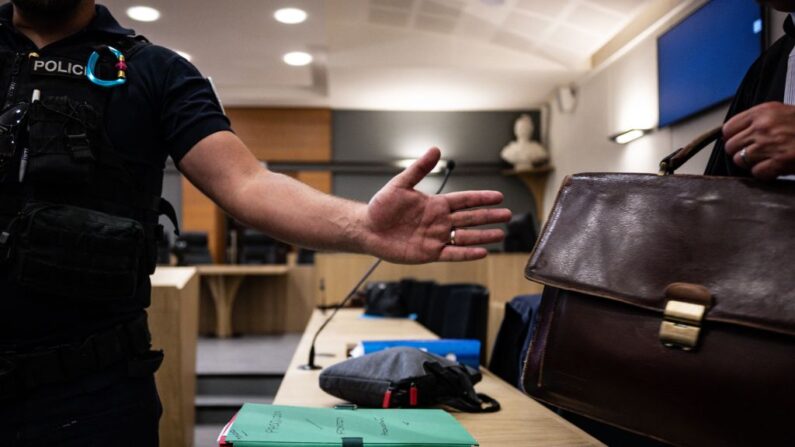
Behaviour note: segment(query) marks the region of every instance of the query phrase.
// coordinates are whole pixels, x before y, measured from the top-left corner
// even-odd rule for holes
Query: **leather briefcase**
[[[668,443],[692,446],[722,445],[795,445],[795,181],[760,182],[753,179],[670,174],[721,133],[718,128],[662,160],[660,176],[640,174],[580,174],[565,178],[549,218],[526,267],[526,278],[545,285],[539,320],[523,370],[523,387],[533,397],[561,408]]]

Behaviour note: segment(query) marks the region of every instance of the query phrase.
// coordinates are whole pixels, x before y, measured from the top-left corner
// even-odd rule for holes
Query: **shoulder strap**
[[[442,381],[448,385],[453,394],[452,396],[440,396],[440,403],[461,411],[473,413],[490,413],[499,411],[501,407],[498,401],[483,393],[476,393],[470,377],[464,368],[454,367],[447,367],[435,362],[425,362],[424,367]]]
[[[465,398],[452,399],[444,402],[444,405],[446,405],[457,410],[470,413],[491,413],[501,411],[501,406],[498,401],[487,395],[482,393],[476,393],[477,401]]]
[[[143,36],[137,35],[139,36],[126,36],[122,37],[114,43],[115,47],[124,53],[126,58],[129,59],[142,49],[152,44],[148,39]]]

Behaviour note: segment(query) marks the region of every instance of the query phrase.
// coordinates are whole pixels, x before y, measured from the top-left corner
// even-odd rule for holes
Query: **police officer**
[[[164,163],[170,155],[184,175],[235,218],[283,240],[309,247],[370,253],[390,261],[409,263],[468,260],[486,256],[485,249],[472,246],[501,240],[501,230],[477,230],[472,226],[505,221],[511,216],[507,209],[469,209],[502,202],[501,193],[488,191],[452,193],[430,198],[413,188],[435,166],[440,155],[438,149],[429,150],[420,160],[393,179],[366,205],[322,194],[289,178],[263,169],[231,129],[207,81],[184,59],[120,26],[107,9],[89,0],[16,0],[0,7],[0,209],[0,442],[4,445],[156,445],[158,420],[161,410],[153,378],[163,354],[151,351],[145,311],[150,295],[149,275],[154,269],[157,240],[162,237],[159,214],[175,219],[174,209],[160,198]]]

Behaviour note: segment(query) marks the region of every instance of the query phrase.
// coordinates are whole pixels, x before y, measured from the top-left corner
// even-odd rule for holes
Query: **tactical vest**
[[[157,223],[159,215],[166,214],[177,226],[174,208],[158,196],[164,178],[162,168],[125,156],[114,150],[106,133],[107,105],[113,89],[127,86],[101,87],[86,77],[86,64],[94,50],[101,56],[95,68],[99,79],[115,79],[124,67],[108,49],[110,45],[124,53],[127,64],[135,64],[135,55],[149,43],[143,38],[108,36],[112,41],[53,46],[33,53],[19,53],[0,46],[0,103],[4,104],[0,117],[0,271],[5,270],[10,280],[35,293],[87,302],[103,302],[140,307],[142,303],[132,303],[138,287],[148,285],[147,277],[155,268],[158,242],[163,238],[163,227]],[[39,99],[32,102],[34,89],[41,92]]]

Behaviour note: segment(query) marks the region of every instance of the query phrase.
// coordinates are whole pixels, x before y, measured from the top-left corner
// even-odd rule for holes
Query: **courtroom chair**
[[[310,249],[303,248],[299,248],[297,255],[297,264],[302,265],[313,265],[315,262],[315,251]]]
[[[177,258],[177,264],[181,266],[204,264],[212,264],[213,260],[208,248],[208,237],[206,232],[183,232],[176,239],[173,251]]]
[[[473,339],[481,340],[481,359],[485,361],[489,300],[489,290],[479,284],[445,284],[436,286],[429,299],[427,313],[423,315],[423,319],[418,321],[442,338]]]
[[[379,315],[391,317],[405,317],[414,316],[417,320],[421,319],[420,315],[426,315],[431,296],[436,286],[435,281],[419,281],[412,278],[404,278],[399,281],[383,281],[370,283],[366,285],[364,293],[366,301],[365,312],[372,315]]]
[[[407,306],[403,281],[399,282],[391,281],[379,281],[366,284],[364,292],[365,304],[365,315],[380,316],[391,318],[406,318],[409,314]]]
[[[538,227],[537,220],[533,213],[522,213],[513,216],[507,226],[506,236],[503,243],[504,252],[531,252],[538,237]]]
[[[534,295],[521,295],[514,298],[509,302],[505,303],[505,311],[503,320],[496,338],[488,368],[502,379],[522,390],[521,373],[523,362],[529,348],[530,342],[536,327],[538,309],[541,303],[541,294]]]
[[[420,323],[426,318],[430,308],[430,300],[437,286],[436,281],[422,281],[411,279],[404,279],[400,282],[405,289],[406,305],[409,314],[415,314]]]
[[[286,264],[289,247],[285,244],[263,233],[247,229],[242,232],[240,240],[240,248],[239,259],[241,264]]]

